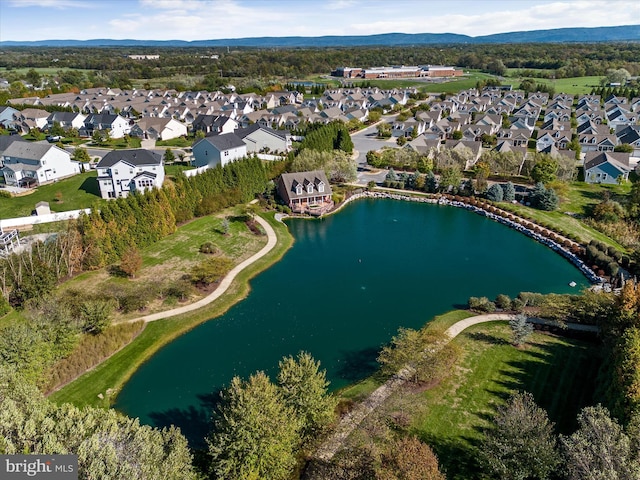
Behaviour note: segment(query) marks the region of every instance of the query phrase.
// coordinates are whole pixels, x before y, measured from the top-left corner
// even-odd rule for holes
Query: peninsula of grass
[[[59,212],[93,207],[95,201],[101,201],[96,171],[88,171],[51,184],[40,186],[28,194],[0,199],[0,218],[12,218],[30,216],[36,204],[42,201],[48,202],[52,212]]]
[[[247,296],[250,290],[249,280],[278,261],[293,243],[293,239],[284,224],[275,220],[273,212],[263,216],[276,232],[278,240],[274,249],[239,273],[229,289],[216,301],[194,312],[149,323],[134,341],[92,370],[53,394],[49,398],[58,403],[70,402],[78,406],[90,405],[108,407],[114,399],[116,394],[137,369],[163,346],[200,324],[223,314],[232,306]]]
[[[510,329],[506,322],[492,322],[471,327],[453,340],[460,346],[463,354],[450,376],[438,385],[423,392],[397,394],[386,407],[386,410],[410,412],[411,420],[408,430],[433,447],[450,480],[469,480],[478,478],[479,467],[476,463],[478,443],[482,437],[482,430],[488,426],[497,406],[501,404],[515,391],[527,391],[532,393],[537,403],[547,411],[558,432],[566,434],[574,429],[576,414],[585,406],[593,404],[597,373],[600,362],[600,347],[595,343],[535,332],[525,347],[517,348],[510,344]]]

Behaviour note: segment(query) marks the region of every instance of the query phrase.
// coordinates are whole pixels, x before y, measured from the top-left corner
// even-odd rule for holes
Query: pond
[[[485,296],[492,298],[501,293],[515,296],[519,291],[555,292],[560,293],[577,292],[589,284],[579,270],[553,251],[517,232],[477,214],[459,208],[401,201],[365,199],[351,203],[337,214],[320,220],[291,219],[287,222],[295,243],[282,260],[252,280],[250,295],[221,317],[203,324],[164,347],[137,371],[118,396],[115,408],[148,424],[159,426],[178,424],[194,446],[201,446],[201,440],[210,428],[209,419],[216,391],[226,386],[235,374],[245,378],[259,369],[274,377],[281,357],[306,350],[322,363],[334,390],[361,379],[375,371],[377,351],[402,327],[418,328],[437,315],[465,304],[470,296]],[[578,284],[574,289],[568,285],[572,280]]]

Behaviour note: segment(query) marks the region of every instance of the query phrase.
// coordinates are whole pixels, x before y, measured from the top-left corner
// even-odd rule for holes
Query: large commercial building
[[[427,77],[431,78],[440,77],[453,77],[462,76],[463,71],[450,66],[437,66],[433,65],[411,66],[402,66],[378,67],[374,67],[366,69],[354,67],[339,67],[331,73],[335,77],[349,78],[379,79],[388,78],[406,78]]]

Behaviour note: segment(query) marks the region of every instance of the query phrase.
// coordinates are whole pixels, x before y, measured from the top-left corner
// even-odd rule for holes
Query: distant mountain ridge
[[[640,25],[627,25],[625,26],[582,28],[568,28],[512,32],[473,37],[465,35],[449,33],[440,34],[426,33],[415,34],[391,33],[362,36],[277,37],[263,37],[189,41],[175,40],[142,40],[126,39],[122,40],[108,39],[78,40],[7,41],[0,42],[0,47],[25,46],[70,47],[268,47],[322,47],[429,45],[446,44],[523,43],[607,42],[624,41],[640,41]]]

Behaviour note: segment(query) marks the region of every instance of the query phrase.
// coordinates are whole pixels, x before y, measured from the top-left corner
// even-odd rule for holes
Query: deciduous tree
[[[631,449],[631,441],[616,420],[612,419],[607,409],[599,405],[595,407],[585,407],[578,416],[579,429],[568,437],[561,437],[560,441],[565,462],[566,478],[570,480],[611,480],[640,478],[640,451]]]
[[[549,420],[546,412],[535,404],[533,397],[530,393],[515,393],[505,405],[498,408],[493,420],[493,427],[486,432],[480,448],[481,459],[486,469],[493,477],[505,480],[546,479],[554,472],[560,460],[556,447],[556,441],[553,430],[553,425]]]
[[[326,372],[320,369],[320,365],[308,352],[300,352],[296,358],[289,356],[282,359],[279,364],[279,371],[277,382],[285,403],[292,408],[301,423],[301,435],[303,442],[311,440],[324,430],[334,420],[334,411],[337,399],[328,393],[329,383],[326,379]]]
[[[214,412],[214,430],[208,441],[208,449],[211,456],[211,471],[217,478],[227,480],[250,480],[264,479],[283,480],[288,478],[295,464],[295,453],[299,440],[298,430],[300,425],[292,408],[286,405],[277,388],[263,372],[258,372],[244,382],[238,377],[233,378],[229,387],[221,393],[221,402]]]

